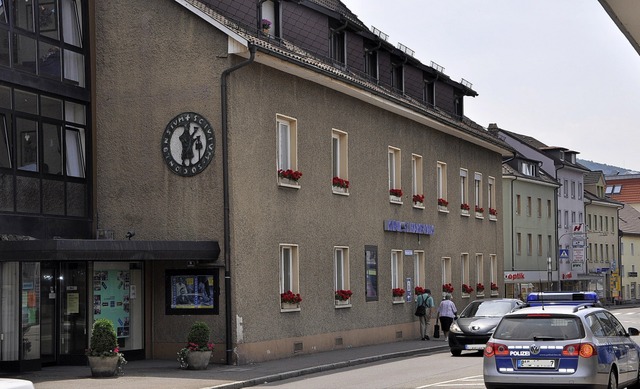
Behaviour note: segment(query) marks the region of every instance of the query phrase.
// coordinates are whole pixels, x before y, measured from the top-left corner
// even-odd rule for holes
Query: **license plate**
[[[468,350],[484,350],[486,345],[484,344],[471,344],[469,345],[465,345],[465,349]]]
[[[555,368],[555,360],[551,359],[522,359],[517,361],[517,367],[525,369],[528,368],[537,368],[550,369]]]

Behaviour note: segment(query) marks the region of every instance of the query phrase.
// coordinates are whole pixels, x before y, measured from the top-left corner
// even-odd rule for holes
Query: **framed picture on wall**
[[[219,314],[219,269],[186,269],[182,270],[174,269],[165,270],[166,315],[172,315],[195,314]]]
[[[377,246],[371,246],[367,245],[365,248],[365,277],[366,283],[365,287],[366,295],[366,301],[378,301],[378,263]]]

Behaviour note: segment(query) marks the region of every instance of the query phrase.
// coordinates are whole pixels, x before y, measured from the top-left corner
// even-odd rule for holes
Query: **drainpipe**
[[[560,241],[560,237],[558,230],[559,226],[555,229],[556,251],[555,255],[556,259],[557,273],[558,277],[557,286],[557,291],[562,291],[561,279],[560,262],[558,257],[559,255]],[[557,192],[555,198],[556,223],[558,222],[559,198],[562,194],[560,189],[564,186],[561,180],[560,185],[556,189]],[[555,175],[556,180],[559,180],[558,175],[558,171],[566,167],[563,163],[560,167],[555,169],[556,177]]]
[[[228,113],[227,78],[232,72],[252,63],[255,59],[256,47],[250,43],[249,45],[250,57],[245,61],[239,63],[223,71],[221,75],[221,112],[222,152],[223,174],[224,220],[224,250],[225,272],[225,303],[226,337],[226,361],[227,365],[232,365],[232,328],[231,289],[231,274],[230,270],[231,260],[230,235],[229,178],[228,165]]]

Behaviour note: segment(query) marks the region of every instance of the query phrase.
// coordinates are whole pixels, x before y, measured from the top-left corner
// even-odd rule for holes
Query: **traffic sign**
[[[559,252],[559,257],[564,259],[565,258],[569,258],[569,250],[567,249],[560,249]]]

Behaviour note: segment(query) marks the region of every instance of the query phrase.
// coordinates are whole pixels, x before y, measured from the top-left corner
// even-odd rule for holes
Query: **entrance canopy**
[[[124,240],[85,240],[57,239],[55,240],[34,240],[0,241],[0,257],[4,261],[30,261],[63,260],[118,261],[158,260],[191,261],[216,261],[220,253],[220,247],[217,241],[146,241]]]

